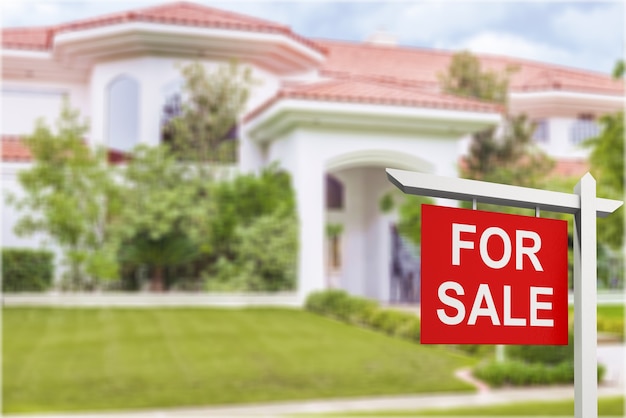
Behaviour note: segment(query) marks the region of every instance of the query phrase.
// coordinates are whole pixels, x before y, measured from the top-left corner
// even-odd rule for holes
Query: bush
[[[53,254],[49,251],[25,249],[14,249],[6,248],[2,250],[2,288],[3,292],[35,291],[43,291],[51,287],[53,275]]]
[[[305,303],[305,308],[314,312],[324,315],[334,317],[338,319],[343,319],[349,317],[348,308],[348,300],[350,297],[345,291],[341,290],[331,289],[331,290],[316,292],[310,294]]]
[[[379,308],[378,302],[364,298],[356,297],[347,297],[344,303],[343,313],[346,320],[351,323],[357,325],[368,325],[370,319]]]
[[[412,313],[380,308],[377,302],[363,298],[350,296],[344,290],[329,290],[311,293],[305,303],[305,308],[310,311],[356,325],[366,326],[389,334],[414,341],[419,341],[420,333],[420,322],[418,317]]]
[[[546,365],[554,365],[566,362],[574,362],[574,338],[571,331],[568,336],[568,345],[557,346],[535,345],[511,345],[506,347],[506,353],[508,358],[519,360],[528,363],[540,363]]]
[[[400,331],[405,325],[417,319],[416,315],[410,313],[387,309],[378,309],[372,316],[370,322],[370,326],[391,335],[399,335]]]
[[[207,289],[212,290],[247,291],[274,291],[294,289],[296,284],[298,244],[298,223],[295,208],[295,195],[291,186],[289,175],[278,170],[277,166],[270,166],[257,176],[251,174],[238,176],[231,180],[216,183],[212,191],[212,197],[215,201],[216,212],[211,221],[211,233],[206,244],[207,254],[203,262]]]
[[[598,316],[597,321],[597,328],[598,332],[608,333],[618,335],[623,341],[625,334],[625,327],[624,318],[612,318],[602,317]]]
[[[512,360],[504,362],[492,362],[479,367],[474,370],[474,375],[478,378],[485,381],[495,387],[500,387],[505,385],[518,386],[558,384],[568,384],[574,382],[574,364],[570,361],[566,361],[553,365],[549,365],[538,363],[529,363],[517,360]],[[599,364],[598,369],[598,382],[603,379],[605,372],[605,368]]]

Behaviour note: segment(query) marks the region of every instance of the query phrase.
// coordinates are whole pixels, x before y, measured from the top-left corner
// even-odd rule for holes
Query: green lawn
[[[304,311],[287,309],[91,309],[3,308],[3,409],[5,413],[45,411],[95,410],[168,407],[333,397],[472,390],[467,385],[453,378],[453,370],[471,364],[475,360],[453,354],[441,347],[426,347],[320,317]]]
[[[422,411],[372,411],[363,413],[337,414],[339,416],[368,417],[366,416],[385,417],[409,417],[446,416],[450,417],[469,416],[481,417],[488,416],[497,416],[501,417],[514,416],[522,416],[531,417],[550,416],[573,417],[574,413],[574,400],[570,401],[540,402],[528,402],[489,406],[458,408]],[[624,397],[616,397],[614,398],[600,398],[598,404],[598,411],[600,416],[614,416],[619,417],[624,416]]]
[[[597,308],[597,316],[607,318],[625,318],[625,309],[624,305],[598,305]],[[572,320],[573,318],[574,306],[569,306],[569,315]]]

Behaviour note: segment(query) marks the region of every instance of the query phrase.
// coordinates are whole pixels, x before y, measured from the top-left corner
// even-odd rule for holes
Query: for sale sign
[[[427,344],[525,344],[566,345],[568,341],[568,304],[567,221],[427,205],[422,205],[421,342]]]

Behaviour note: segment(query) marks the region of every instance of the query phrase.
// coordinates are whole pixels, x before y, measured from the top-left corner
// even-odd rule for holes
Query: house
[[[19,192],[15,173],[30,165],[30,157],[19,138],[31,131],[38,116],[53,122],[65,97],[91,121],[88,143],[105,145],[114,152],[125,152],[138,143],[157,144],[160,140],[160,116],[169,97],[180,89],[180,77],[176,63],[199,59],[209,67],[234,58],[251,67],[260,84],[254,88],[240,126],[238,169],[245,171],[257,170],[274,161],[291,174],[297,196],[300,236],[298,290],[300,295],[331,286],[343,288],[353,293],[385,301],[392,299],[391,266],[394,216],[381,213],[378,200],[392,188],[385,175],[384,167],[412,170],[457,177],[457,165],[467,134],[498,124],[501,119],[497,106],[443,94],[438,87],[437,73],[446,70],[453,52],[396,46],[388,36],[376,36],[363,43],[307,39],[281,24],[186,2],[178,2],[44,27],[3,28],[2,71],[2,188]],[[510,110],[525,113],[538,124],[536,142],[559,161],[559,172],[577,174],[585,171],[585,151],[577,146],[583,139],[598,132],[597,116],[623,107],[623,82],[614,81],[608,75],[507,57],[480,55],[483,67],[500,71],[513,64],[519,69],[513,76],[510,91]],[[4,247],[37,246],[45,237],[19,238],[11,230],[18,214],[4,204],[2,237]],[[325,224],[342,224],[342,235],[332,241],[325,235]],[[328,257],[329,244],[342,257]]]

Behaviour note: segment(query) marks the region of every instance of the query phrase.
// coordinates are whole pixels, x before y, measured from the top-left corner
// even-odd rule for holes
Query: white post
[[[580,210],[575,214],[574,253],[574,341],[575,363],[575,418],[597,418],[598,414],[597,401],[597,346],[596,301],[597,295],[596,198],[596,181],[588,172],[573,189],[580,198]]]

